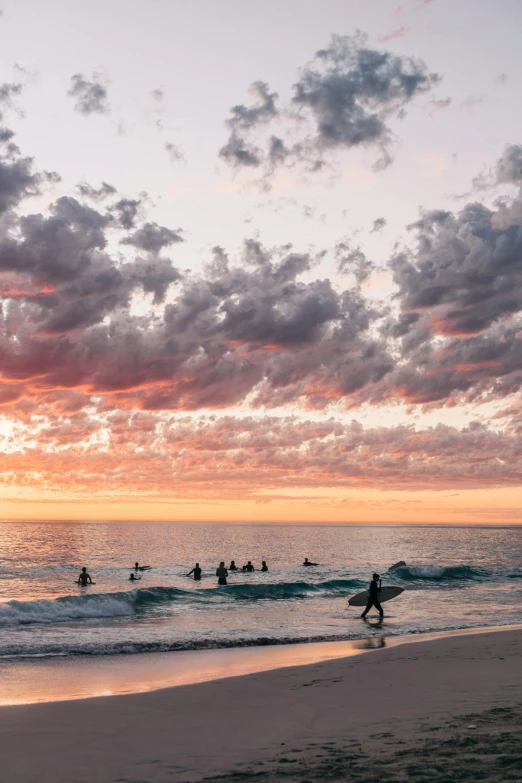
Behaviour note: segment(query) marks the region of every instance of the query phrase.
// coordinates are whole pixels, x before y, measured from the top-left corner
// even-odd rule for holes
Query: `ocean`
[[[359,639],[488,626],[501,626],[522,623],[522,527],[496,527],[341,525],[278,525],[45,522],[0,522],[0,660],[82,656],[127,656],[140,653],[249,647],[323,641]],[[404,587],[403,595],[384,605],[385,617],[381,625],[372,613],[367,624],[359,619],[360,609],[347,607],[348,596],[367,588],[373,570],[379,572],[384,583]],[[227,587],[218,587],[215,571],[221,559],[228,565],[233,558],[239,567],[251,559],[256,569],[266,559],[269,573],[231,573]],[[152,566],[135,585],[128,580],[135,560]],[[84,589],[75,584],[82,566],[88,570],[96,584]],[[204,575],[199,583],[185,576],[198,560]],[[304,556],[320,564],[316,567],[303,568]],[[402,559],[407,565],[390,572],[390,567]]]

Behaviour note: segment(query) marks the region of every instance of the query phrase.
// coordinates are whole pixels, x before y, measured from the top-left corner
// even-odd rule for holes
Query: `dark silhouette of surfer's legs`
[[[381,618],[385,615],[383,615],[383,610],[381,604],[376,600],[370,599],[372,600],[369,600],[367,605],[364,611],[361,616],[361,618],[365,618],[367,614],[373,606],[377,609],[379,613]]]

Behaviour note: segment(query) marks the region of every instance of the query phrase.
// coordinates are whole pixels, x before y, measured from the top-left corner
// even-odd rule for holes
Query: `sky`
[[[0,518],[170,521],[452,523],[514,524],[522,522],[522,104],[521,4],[515,0],[169,0],[119,0],[78,3],[67,0],[0,0]]]

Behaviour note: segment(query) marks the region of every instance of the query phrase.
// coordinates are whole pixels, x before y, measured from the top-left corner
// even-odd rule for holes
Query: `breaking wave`
[[[167,605],[177,601],[204,602],[279,600],[302,599],[320,594],[325,595],[345,594],[348,590],[357,588],[363,584],[359,580],[339,579],[317,583],[297,582],[236,584],[221,588],[206,588],[194,590],[185,590],[172,587],[157,587],[143,588],[126,592],[67,596],[49,600],[20,601],[14,600],[0,604],[0,626],[24,625],[37,623],[44,624],[74,620],[119,617],[129,616],[157,605]]]
[[[478,579],[487,575],[484,572],[470,566],[461,565],[459,566],[401,566],[393,569],[393,576],[407,582],[422,581],[429,580],[438,582],[443,581],[460,580],[458,581]]]

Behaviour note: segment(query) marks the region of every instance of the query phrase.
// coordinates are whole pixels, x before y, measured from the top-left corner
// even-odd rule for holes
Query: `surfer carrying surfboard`
[[[383,610],[379,600],[379,594],[381,590],[381,580],[379,574],[374,573],[369,588],[369,596],[367,606],[361,616],[363,620],[373,605],[379,612],[380,618],[383,618]]]

